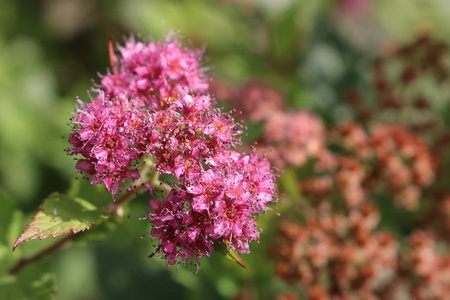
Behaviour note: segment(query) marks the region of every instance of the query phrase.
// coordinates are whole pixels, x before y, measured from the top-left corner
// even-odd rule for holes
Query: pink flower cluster
[[[172,190],[164,202],[154,200],[150,201],[153,212],[148,216],[154,226],[150,233],[161,241],[156,252],[162,254],[167,260],[169,264],[175,264],[180,257],[182,264],[193,257],[197,258],[203,255],[209,256],[213,248],[214,241],[227,241],[233,249],[242,253],[249,253],[249,242],[259,239],[259,232],[254,216],[267,210],[267,203],[272,201],[274,185],[273,176],[268,163],[254,154],[243,156],[235,152],[230,152],[229,155],[222,156],[212,159],[210,168],[197,173],[185,178],[181,185],[180,190]]]
[[[104,182],[107,190],[115,194],[119,191],[120,183],[128,179],[138,179],[140,175],[136,167],[136,161],[143,156],[146,141],[151,140],[152,126],[149,112],[144,109],[135,101],[129,100],[122,96],[116,98],[112,101],[106,98],[104,93],[100,92],[97,97],[89,103],[85,103],[77,99],[78,107],[76,111],[76,116],[71,119],[74,131],[69,137],[69,142],[73,145],[66,150],[72,155],[81,154],[84,158],[77,161],[76,168],[86,174],[94,176],[91,183],[95,185]]]
[[[102,76],[100,85],[96,87],[97,94],[88,104],[77,100],[78,106],[72,119],[73,131],[68,140],[73,145],[67,150],[70,155],[82,155],[76,164],[77,169],[93,177],[91,184],[104,183],[108,191],[117,194],[122,183],[141,178],[139,170],[145,155],[154,159],[153,171],[171,175],[177,179],[166,196],[161,201],[153,197],[150,201],[151,210],[145,218],[149,220],[153,227],[150,233],[159,242],[155,253],[166,259],[169,264],[184,263],[193,257],[197,264],[199,258],[212,252],[215,242],[224,243],[233,250],[249,254],[249,242],[259,239],[259,232],[254,216],[266,211],[268,202],[274,201],[274,176],[269,163],[252,152],[247,155],[232,150],[239,142],[238,136],[242,131],[241,126],[235,122],[232,116],[213,106],[216,102],[209,94],[202,94],[208,87],[204,70],[200,65],[201,51],[182,48],[178,40],[172,38],[162,42],[141,43],[131,38],[120,49],[117,57],[110,48],[112,72]]]
[[[112,49],[110,49],[111,62],[113,74],[109,72],[102,76],[100,88],[105,91],[106,95],[112,98],[123,95],[129,98],[141,101],[150,107],[157,109],[161,99],[168,97],[175,97],[187,90],[198,92],[205,92],[208,88],[207,78],[204,73],[205,69],[201,67],[200,62],[203,53],[202,49],[194,50],[182,47],[180,43],[177,39],[173,38],[160,42],[152,41],[144,43],[131,38],[125,42],[125,46],[119,46],[118,49],[121,55],[115,56]]]

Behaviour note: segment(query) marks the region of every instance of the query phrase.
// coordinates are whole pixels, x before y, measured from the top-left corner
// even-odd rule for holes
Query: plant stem
[[[12,275],[16,273],[26,266],[38,260],[39,259],[52,253],[56,250],[60,248],[67,243],[73,239],[75,235],[74,233],[70,233],[63,238],[58,240],[52,245],[29,257],[24,257],[19,260],[15,265],[8,270],[8,273]]]
[[[130,200],[134,197],[139,194],[147,188],[143,185],[139,185],[131,189],[117,199],[113,202],[109,204],[102,208],[102,210],[111,212],[115,212],[120,206],[122,204]]]

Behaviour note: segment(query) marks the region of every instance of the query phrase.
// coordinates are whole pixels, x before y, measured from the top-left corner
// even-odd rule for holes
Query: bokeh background
[[[69,145],[65,137],[70,129],[67,124],[77,96],[87,101],[87,93],[99,72],[104,73],[109,64],[107,44],[110,37],[119,42],[131,34],[160,39],[170,30],[179,31],[186,45],[206,48],[205,64],[218,82],[237,89],[252,80],[257,80],[275,89],[283,95],[289,109],[306,109],[320,116],[329,127],[354,116],[345,99],[350,89],[364,87],[368,76],[368,65],[374,58],[389,52],[393,46],[410,42],[419,35],[431,32],[434,37],[446,40],[450,35],[450,1],[444,0],[239,0],[233,1],[197,0],[1,0],[0,5],[0,188],[23,210],[23,225],[16,230],[19,234],[42,200],[53,191],[66,192],[75,174],[74,160],[63,151]],[[118,220],[107,234],[78,241],[54,255],[56,269],[57,299],[230,299],[243,294],[252,299],[275,299],[287,285],[275,275],[275,264],[269,254],[280,219],[276,212],[270,212],[259,221],[264,230],[260,243],[251,246],[252,254],[243,256],[247,269],[242,268],[218,254],[202,259],[200,272],[194,275],[188,267],[176,269],[157,258],[146,258],[152,251],[150,243],[139,237],[150,229],[147,223],[134,218]],[[129,216],[137,216],[146,211],[146,197],[140,197],[130,204]],[[248,124],[249,134],[244,141],[254,141],[261,124]],[[44,245],[46,241],[32,241],[22,251],[31,253]],[[449,91],[444,89],[437,92],[437,98]]]

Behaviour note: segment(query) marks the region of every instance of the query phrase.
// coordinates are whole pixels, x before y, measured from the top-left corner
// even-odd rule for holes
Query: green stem
[[[173,188],[171,186],[167,184],[160,181],[159,178],[159,172],[151,172],[148,176],[148,172],[147,171],[148,181],[146,182],[149,182],[152,188],[159,189],[167,191],[169,191]],[[152,168],[154,164],[154,160],[150,157],[146,157],[145,162],[145,163],[148,167],[150,170]]]
[[[166,191],[170,191],[172,188],[169,184],[159,181],[159,173],[157,172],[152,172],[150,176],[149,182],[152,188],[165,190]]]

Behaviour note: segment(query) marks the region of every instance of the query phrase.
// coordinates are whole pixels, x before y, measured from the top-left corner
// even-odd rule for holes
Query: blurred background
[[[450,0],[277,0],[238,0],[234,1],[200,0],[1,0],[0,5],[0,187],[23,212],[23,221],[17,230],[19,234],[43,199],[53,191],[66,192],[75,174],[75,161],[63,151],[68,145],[66,136],[70,130],[67,124],[77,96],[88,102],[87,91],[109,65],[107,43],[111,36],[117,43],[130,34],[161,39],[170,29],[181,33],[185,44],[194,47],[206,46],[205,64],[213,76],[211,90],[226,108],[234,108],[226,99],[250,82],[259,82],[281,94],[287,110],[307,110],[318,115],[329,128],[345,120],[353,120],[358,117],[348,101],[350,91],[359,89],[369,102],[375,97],[367,91],[372,62],[378,57],[389,56],[398,46],[410,43],[420,36],[432,34],[433,38],[445,40],[450,36]],[[55,254],[57,299],[276,299],[288,284],[275,275],[275,264],[270,255],[281,218],[275,211],[260,217],[260,225],[264,230],[260,243],[251,245],[252,254],[241,256],[248,268],[243,269],[218,254],[201,260],[201,271],[195,275],[185,266],[177,270],[158,258],[147,259],[152,245],[139,237],[150,229],[147,223],[134,218],[118,220],[107,235],[79,241]],[[436,114],[446,117],[449,91],[447,82],[424,83],[426,93],[434,102]],[[146,211],[147,197],[139,197],[130,204],[128,215],[137,216]],[[261,132],[262,124],[246,120],[250,132],[243,141],[254,142]],[[31,253],[45,241],[34,241],[22,251]]]

